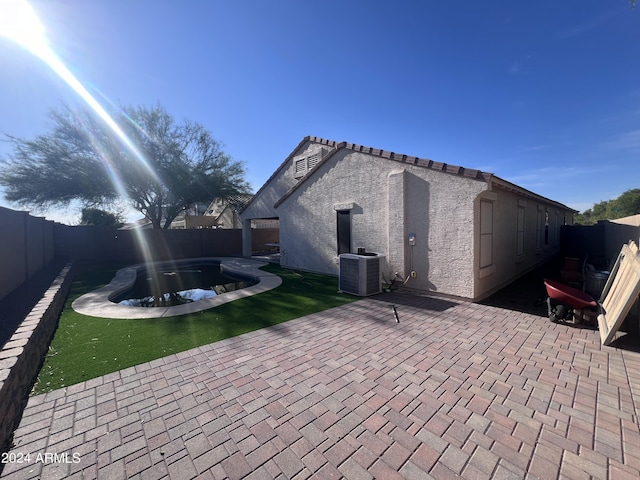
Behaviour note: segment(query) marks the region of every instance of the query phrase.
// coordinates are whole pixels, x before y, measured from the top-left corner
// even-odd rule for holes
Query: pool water
[[[143,307],[164,307],[180,305],[205,299],[250,286],[256,284],[253,280],[223,273],[219,264],[208,264],[204,265],[192,265],[181,267],[139,271],[135,282],[131,289],[115,297],[112,301],[120,305]]]

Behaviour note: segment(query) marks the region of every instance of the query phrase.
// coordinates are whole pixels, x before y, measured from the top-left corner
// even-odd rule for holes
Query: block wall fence
[[[22,212],[0,207],[0,299],[18,287],[51,262],[55,258],[54,223],[43,218],[31,216],[28,212]]]
[[[32,277],[56,258],[123,263],[139,263],[148,260],[156,261],[213,256],[242,256],[242,229],[142,230],[117,230],[105,227],[63,225],[23,212],[0,207],[0,275],[0,300]],[[279,233],[277,229],[255,229],[252,236],[254,253],[266,251],[265,244],[279,241]]]

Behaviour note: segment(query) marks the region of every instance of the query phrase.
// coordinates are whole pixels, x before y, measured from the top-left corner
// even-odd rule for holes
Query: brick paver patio
[[[265,479],[348,478],[467,479],[546,478],[623,480],[640,478],[640,434],[638,424],[640,397],[640,353],[601,346],[598,331],[553,324],[542,317],[483,305],[396,294],[372,298],[161,359],[30,399],[15,437],[14,460],[29,453],[31,461],[5,464],[2,479],[55,478],[144,479]],[[401,323],[395,323],[390,302],[396,303]]]

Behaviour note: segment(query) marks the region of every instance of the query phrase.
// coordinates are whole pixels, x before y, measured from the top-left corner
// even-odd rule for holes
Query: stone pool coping
[[[118,270],[115,276],[109,284],[99,289],[81,296],[72,303],[73,310],[87,316],[117,319],[144,319],[169,317],[193,313],[213,308],[229,302],[268,291],[279,286],[282,282],[281,277],[258,269],[268,263],[250,259],[235,257],[206,257],[164,262],[156,262],[154,266],[159,267],[178,265],[182,267],[192,265],[219,261],[223,270],[231,274],[235,274],[245,277],[252,277],[258,280],[257,284],[246,288],[222,294],[215,297],[177,306],[148,308],[119,305],[109,301],[115,295],[131,287],[135,281],[138,271],[145,267],[145,264],[137,264]]]

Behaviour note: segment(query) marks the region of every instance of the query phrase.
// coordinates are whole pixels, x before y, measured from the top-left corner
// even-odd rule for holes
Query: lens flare
[[[145,167],[154,180],[159,181],[158,177],[152,169],[148,162],[118,125],[100,104],[57,56],[47,43],[44,28],[34,11],[25,0],[0,0],[0,34],[19,44],[43,61],[77,93],[98,115]]]
[[[46,48],[45,34],[45,30],[35,13],[28,3],[23,0],[0,0],[0,36],[4,36],[18,43],[28,50],[37,55]]]
[[[149,163],[109,114],[57,56],[47,43],[45,29],[32,7],[24,0],[0,0],[0,37],[5,37],[18,44],[43,61],[78,94],[118,137],[126,147],[143,166],[153,180],[161,184],[161,181]],[[100,153],[106,168],[116,191],[124,198],[128,198],[124,185],[116,170],[106,156]],[[153,261],[152,255],[143,237],[139,235],[139,240],[143,255],[146,261]],[[103,152],[99,145],[93,145],[97,152]]]

